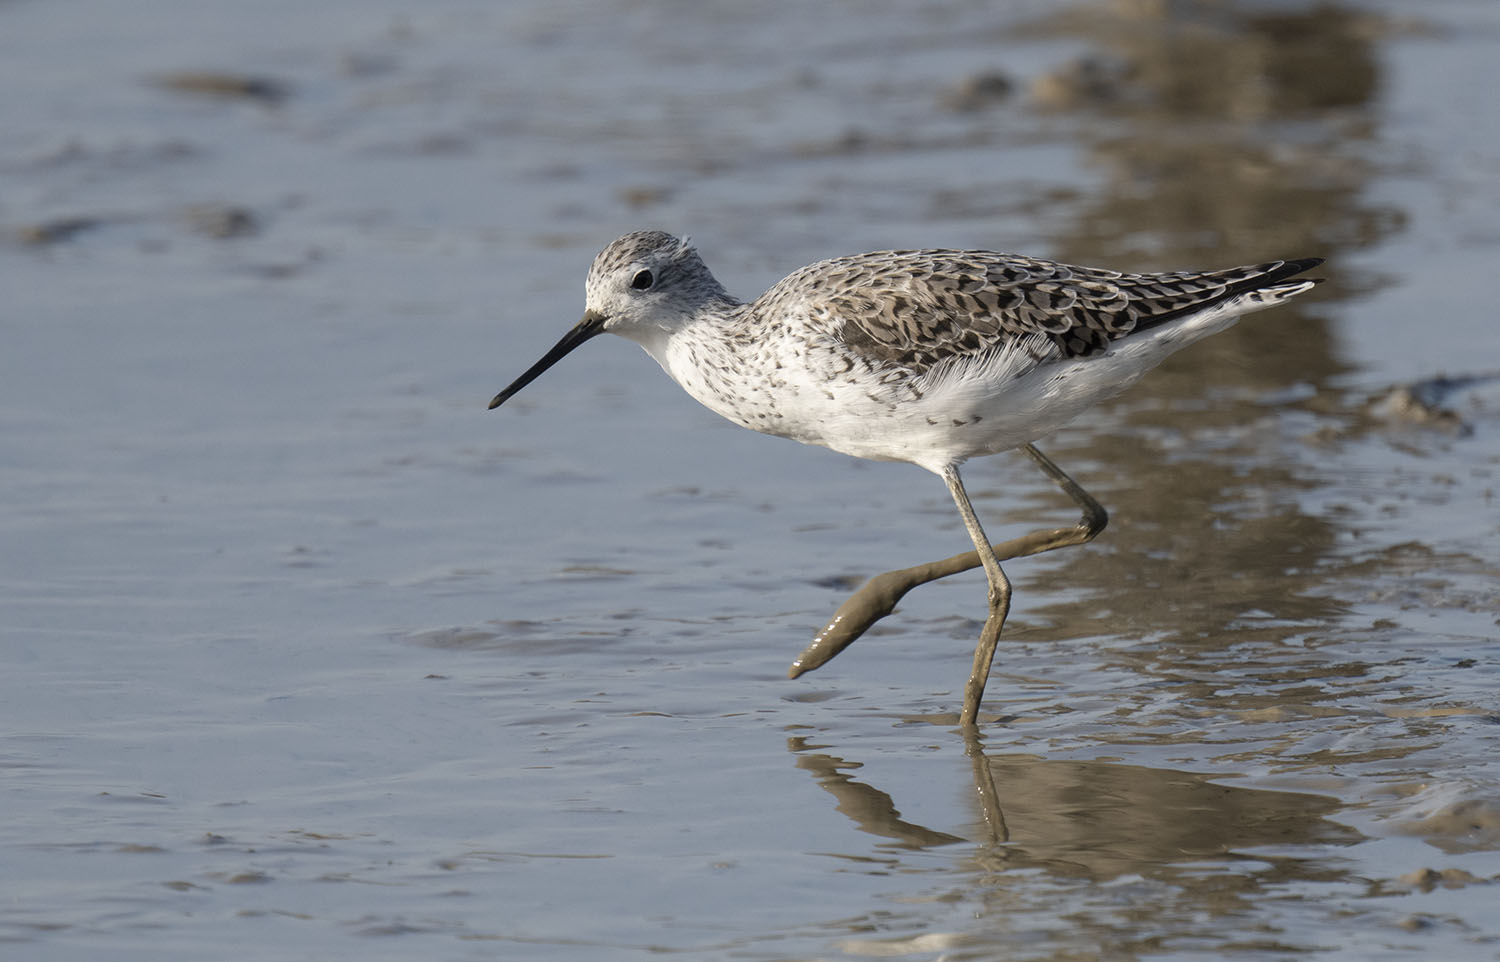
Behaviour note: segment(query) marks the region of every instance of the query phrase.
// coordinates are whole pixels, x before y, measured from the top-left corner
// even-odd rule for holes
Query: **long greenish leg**
[[[873,577],[846,601],[791,666],[788,676],[795,678],[824,664],[858,638],[876,622],[890,613],[906,592],[920,585],[981,566],[982,562],[977,549],[938,561],[883,573]],[[1089,542],[1105,528],[1108,518],[1102,506],[1079,485],[1033,445],[1027,444],[1021,448],[1074,502],[1082,511],[1079,522],[1071,527],[1043,530],[991,546],[996,562]]]
[[[1012,591],[1011,586],[980,523],[964,488],[957,466],[952,464],[943,471],[942,476],[950,491],[985,570],[988,583],[989,612],[979,641],[975,649],[971,673],[965,686],[963,707],[960,717],[960,726],[967,729],[974,726],[1001,631],[1009,610]]]

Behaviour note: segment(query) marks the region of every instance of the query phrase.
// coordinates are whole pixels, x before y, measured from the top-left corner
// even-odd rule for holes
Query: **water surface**
[[[1500,13],[1484,0],[1433,3],[1051,4],[504,4],[101,4],[0,4],[0,78],[15,95],[0,110],[0,275],[7,295],[0,369],[0,707],[4,956],[19,959],[623,959],[1494,958],[1500,819],[1497,629],[1500,348],[1487,305],[1500,237],[1500,117],[1492,108]],[[1041,445],[1111,510],[1097,543],[1008,565],[1018,591],[976,740],[952,727],[985,602],[978,573],[922,588],[835,662],[794,682],[786,665],[864,576],[962,551],[967,539],[941,483],[912,466],[868,464],[739,430],[695,406],[629,343],[600,338],[493,414],[483,405],[577,319],[589,259],[619,232],[651,226],[690,234],[727,287],[745,297],[818,257],[893,246],[986,246],[1131,269],[1195,268],[1322,253],[1327,285],[1172,358],[1140,386]],[[978,508],[995,538],[1071,522],[1071,507],[1023,457],[1000,456],[966,472]]]

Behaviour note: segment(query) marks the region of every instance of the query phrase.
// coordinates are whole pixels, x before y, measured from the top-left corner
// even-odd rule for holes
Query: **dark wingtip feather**
[[[1318,257],[1308,257],[1269,262],[1254,269],[1260,271],[1252,276],[1227,286],[1220,300],[1226,300],[1236,295],[1274,286],[1323,263],[1325,259]],[[1313,281],[1311,278],[1298,280]]]
[[[1288,259],[1282,266],[1272,273],[1279,279],[1288,279],[1325,263],[1325,258],[1319,257]],[[1319,277],[1315,278],[1298,278],[1298,280],[1314,285],[1324,282],[1326,278]]]
[[[1291,274],[1300,273],[1318,266],[1326,262],[1324,257],[1308,257],[1304,258],[1290,259],[1284,262],[1285,266],[1291,269]]]
[[[1272,267],[1261,274],[1241,284],[1231,285],[1232,288],[1237,288],[1241,290],[1261,288],[1287,279],[1325,263],[1322,257],[1310,257],[1284,260],[1279,265]]]

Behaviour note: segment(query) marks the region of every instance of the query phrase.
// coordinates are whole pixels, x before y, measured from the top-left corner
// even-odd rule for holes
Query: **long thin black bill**
[[[607,317],[590,311],[585,313],[580,322],[571,329],[535,364],[506,388],[494,397],[488,407],[492,410],[499,406],[584,342],[603,332]]]

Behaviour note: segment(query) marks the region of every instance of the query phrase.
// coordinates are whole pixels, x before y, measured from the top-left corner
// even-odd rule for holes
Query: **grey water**
[[[1492,2],[1022,3],[332,2],[263,4],[8,0],[0,10],[0,668],[0,956],[17,960],[544,959],[1494,959],[1500,951],[1500,504],[1500,349],[1493,282],[1500,249],[1500,8]],[[980,573],[925,587],[831,664],[792,682],[786,667],[849,592],[870,574],[961,552],[968,542],[941,482],[912,466],[867,463],[739,430],[699,408],[628,342],[594,340],[496,413],[484,405],[578,318],[588,262],[615,235],[651,226],[691,235],[720,280],[744,298],[816,258],[893,246],[984,246],[1124,269],[1196,268],[1325,255],[1318,291],[1176,355],[1133,390],[1040,444],[1111,510],[1096,543],[1008,564],[1017,592],[976,740],[952,727],[985,606]],[[996,539],[1073,521],[1073,508],[1023,456],[1001,455],[965,472],[978,509]]]

